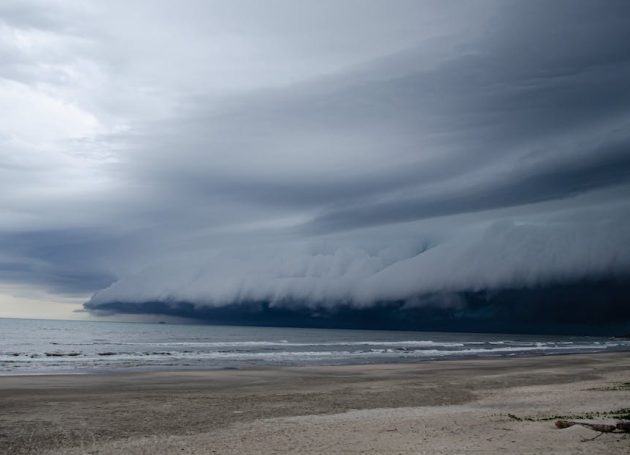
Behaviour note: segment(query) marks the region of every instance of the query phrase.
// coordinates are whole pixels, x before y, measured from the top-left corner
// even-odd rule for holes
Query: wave
[[[196,361],[213,360],[297,360],[317,358],[344,359],[379,357],[398,357],[402,358],[425,357],[463,356],[529,353],[536,352],[586,352],[628,346],[615,343],[571,344],[543,343],[515,346],[495,345],[484,347],[457,349],[426,349],[431,344],[413,344],[425,349],[407,349],[409,345],[404,342],[390,342],[386,346],[360,350],[318,350],[302,351],[296,350],[270,351],[249,351],[229,350],[207,351],[176,350],[158,351],[104,351],[87,353],[79,351],[65,352],[61,351],[38,353],[0,353],[0,362],[48,362],[97,361],[106,359],[110,361],[121,360],[140,360],[144,362],[168,357],[173,360],[184,359]],[[298,346],[336,346],[342,343],[321,343],[317,344],[302,343]],[[374,346],[371,342],[345,343],[349,346],[365,345]],[[462,347],[461,342],[452,347]],[[232,346],[235,344],[223,343],[223,345]],[[440,343],[435,344],[440,347],[445,347]]]
[[[110,345],[126,345],[133,346],[137,345],[150,346],[189,346],[227,348],[232,347],[236,348],[241,347],[298,347],[321,346],[396,346],[419,347],[439,346],[444,347],[462,347],[469,343],[457,342],[444,342],[425,340],[393,341],[381,341],[377,340],[369,341],[357,341],[353,342],[349,341],[329,342],[290,342],[286,340],[278,341],[240,341],[230,342],[198,341],[158,342],[144,342],[106,343]],[[86,343],[87,346],[93,343]]]

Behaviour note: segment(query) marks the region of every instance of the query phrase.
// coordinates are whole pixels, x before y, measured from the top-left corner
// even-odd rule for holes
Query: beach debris
[[[592,421],[601,418],[614,419],[615,421],[622,422],[630,421],[630,408],[620,408],[622,409],[600,412],[587,412],[582,414],[562,415],[536,416],[537,417],[527,416],[520,417],[513,414],[507,414],[508,418],[518,421],[522,421],[535,422],[556,420],[581,422],[589,420]]]
[[[630,420],[626,416],[630,416],[629,409],[624,408],[619,410],[602,413],[590,413],[580,416],[565,416],[543,417],[536,418],[528,417],[522,417],[512,414],[506,414],[511,419],[519,422],[532,421],[530,422],[545,421],[555,419],[555,427],[559,429],[566,429],[578,425],[600,433],[593,438],[586,439],[582,439],[582,442],[591,441],[600,437],[605,433],[630,433]],[[609,422],[602,422],[582,420],[583,419],[596,419],[595,415],[602,417],[615,418],[617,421]]]

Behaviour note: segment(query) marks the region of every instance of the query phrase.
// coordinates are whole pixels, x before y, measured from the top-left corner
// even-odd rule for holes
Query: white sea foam
[[[226,342],[193,341],[179,342],[161,342],[139,343],[116,343],[120,345],[139,345],[164,346],[188,346],[225,348],[232,347],[236,348],[245,347],[298,347],[321,346],[396,346],[415,347],[432,346],[455,347],[460,347],[465,345],[464,343],[454,342],[444,342],[425,340],[391,341],[372,340],[366,341],[348,341],[326,342],[290,342],[285,339],[280,341],[248,341]]]

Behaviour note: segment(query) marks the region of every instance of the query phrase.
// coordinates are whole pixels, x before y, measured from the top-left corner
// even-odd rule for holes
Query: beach
[[[95,454],[328,453],[403,453],[430,454],[491,453],[626,454],[630,449],[630,434],[604,434],[591,441],[598,433],[579,425],[563,430],[555,428],[553,416],[585,417],[599,412],[598,420],[615,420],[606,414],[630,407],[630,355],[626,353],[589,354],[462,360],[428,361],[418,363],[158,372],[123,372],[100,374],[0,376],[0,453]]]

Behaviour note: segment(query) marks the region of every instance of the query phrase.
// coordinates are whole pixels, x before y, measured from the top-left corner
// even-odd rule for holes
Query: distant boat
[[[166,322],[164,321],[158,321],[158,324],[166,324]]]

